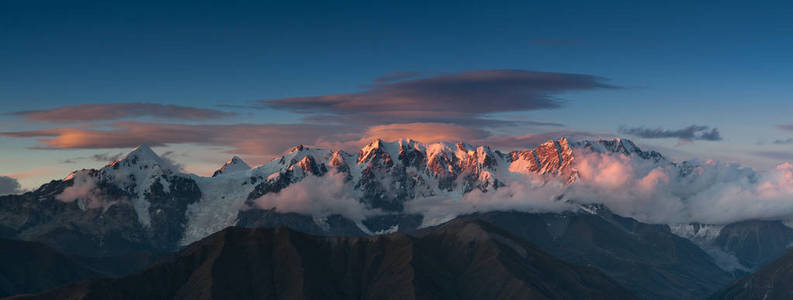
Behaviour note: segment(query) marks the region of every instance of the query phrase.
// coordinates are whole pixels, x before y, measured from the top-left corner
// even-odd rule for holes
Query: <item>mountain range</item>
[[[633,295],[646,299],[701,298],[712,294],[737,278],[754,271],[782,256],[793,241],[793,230],[782,221],[755,219],[723,224],[682,223],[652,224],[619,214],[607,205],[583,202],[568,195],[566,187],[586,183],[580,163],[585,155],[594,154],[672,169],[683,178],[697,176],[697,162],[672,162],[656,151],[644,151],[627,139],[569,141],[563,138],[540,144],[537,148],[507,152],[461,143],[426,144],[411,140],[388,142],[377,140],[361,148],[357,153],[297,146],[272,161],[253,168],[235,155],[209,178],[185,173],[144,145],[138,147],[123,158],[98,169],[82,169],[21,195],[0,196],[0,238],[33,242],[61,253],[66,260],[81,264],[89,275],[73,277],[77,280],[93,277],[125,277],[119,281],[93,281],[80,285],[75,292],[91,294],[148,280],[138,272],[166,257],[200,255],[205,260],[212,247],[230,235],[237,239],[267,235],[272,243],[297,237],[322,250],[331,241],[353,246],[371,240],[410,245],[416,252],[420,244],[437,245],[413,259],[439,259],[437,251],[459,244],[445,244],[446,237],[431,238],[448,226],[459,229],[461,219],[488,233],[495,230],[523,245],[560,261],[551,264],[591,266]],[[526,180],[556,187],[545,209],[504,206],[489,207],[486,196],[507,193],[522,204],[541,200],[524,197],[510,189]],[[415,291],[414,298],[425,298],[434,293],[446,294],[447,288],[463,283],[436,277],[437,287],[403,285]],[[543,288],[516,286],[514,292],[576,299],[575,295],[542,294]],[[470,204],[458,200],[484,196],[469,209],[457,211],[454,206]],[[446,263],[447,272],[467,267],[462,260]],[[156,271],[156,265],[146,270],[157,276],[175,276],[171,269]],[[273,231],[247,231],[241,228],[280,228],[290,228]],[[345,288],[343,293],[362,293],[363,286]],[[348,270],[338,274],[361,275],[364,270]],[[453,219],[454,225],[443,225],[435,232],[428,230]],[[590,283],[570,281],[571,286],[585,286]],[[175,285],[162,288],[172,291],[183,289]],[[431,214],[435,209],[445,213],[448,207],[449,214]],[[425,203],[444,203],[440,208]],[[170,258],[169,263],[180,263],[178,258]],[[419,272],[414,263],[410,272]],[[55,287],[60,281],[41,288]],[[15,292],[34,292],[27,288]]]

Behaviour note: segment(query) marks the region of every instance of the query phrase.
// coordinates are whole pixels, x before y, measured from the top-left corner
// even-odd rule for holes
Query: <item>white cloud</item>
[[[101,194],[97,188],[95,178],[89,175],[85,169],[74,173],[72,177],[73,181],[73,185],[66,188],[59,194],[55,198],[60,201],[69,203],[70,202],[78,201],[78,203],[82,209],[92,209],[102,207],[106,204]]]
[[[581,182],[570,187],[569,198],[588,203],[603,203],[618,214],[633,217],[644,222],[657,223],[688,223],[693,222],[713,224],[722,224],[751,219],[787,219],[793,216],[793,165],[785,163],[770,171],[760,172],[734,164],[711,161],[690,163],[691,173],[686,175],[681,174],[680,169],[671,165],[655,165],[642,160],[630,159],[595,153],[579,154],[577,166],[581,175]]]
[[[512,210],[530,212],[559,212],[574,209],[573,205],[556,199],[566,190],[564,184],[556,180],[548,180],[539,176],[531,175],[514,174],[505,180],[506,185],[495,190],[484,192],[477,190],[461,195],[455,194],[413,199],[405,203],[405,210],[409,213],[421,214],[425,217],[421,226],[431,226],[443,223],[459,215],[468,214],[478,212]]]
[[[299,182],[291,184],[277,193],[268,193],[254,201],[259,208],[266,209],[274,209],[279,212],[290,212],[310,215],[318,217],[324,217],[334,214],[339,214],[354,221],[360,221],[377,211],[368,210],[363,203],[359,202],[352,185],[345,180],[345,174],[332,171],[322,177],[308,176]]]

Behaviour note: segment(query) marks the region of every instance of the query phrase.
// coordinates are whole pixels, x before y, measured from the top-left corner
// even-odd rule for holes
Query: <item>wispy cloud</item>
[[[99,162],[110,162],[119,160],[124,154],[122,153],[117,153],[113,154],[107,153],[102,153],[98,154],[95,154],[91,156],[92,159]]]
[[[116,120],[128,118],[145,117],[151,117],[171,119],[191,120],[196,121],[216,119],[233,116],[235,113],[211,109],[205,109],[185,106],[173,105],[167,105],[151,103],[111,103],[107,104],[87,104],[63,107],[51,109],[23,111],[14,113],[13,114],[21,116],[33,121],[50,122],[76,122],[95,121]]]
[[[707,126],[692,125],[681,129],[671,130],[659,128],[633,127],[621,127],[617,130],[620,133],[648,139],[671,138],[676,138],[682,141],[692,141],[696,140],[715,141],[723,140],[718,129]]]
[[[789,138],[785,139],[779,139],[772,141],[773,144],[780,145],[784,145],[793,143],[793,138]]]
[[[390,71],[378,77],[373,81],[380,83],[390,82],[408,79],[416,77],[423,74],[422,72],[410,71]]]

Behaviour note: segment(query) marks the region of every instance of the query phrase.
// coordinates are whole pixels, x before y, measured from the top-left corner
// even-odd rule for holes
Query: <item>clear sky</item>
[[[621,136],[677,159],[697,158],[736,161],[755,168],[768,168],[793,158],[793,110],[793,4],[788,1],[536,1],[496,2],[440,1],[320,1],[173,1],[68,1],[0,0],[0,175],[15,178],[27,189],[66,175],[73,169],[98,167],[137,144],[147,143],[190,171],[205,176],[235,153],[253,164],[263,163],[295,143],[352,150],[374,137],[392,138],[411,137],[424,141],[465,140],[506,149],[527,148],[544,139],[567,135],[574,138]]]

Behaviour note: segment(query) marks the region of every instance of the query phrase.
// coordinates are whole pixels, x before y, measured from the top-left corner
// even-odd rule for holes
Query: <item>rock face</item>
[[[191,245],[167,262],[156,265],[142,273],[119,279],[94,280],[19,299],[51,298],[56,299],[364,299],[633,299],[632,294],[595,269],[571,265],[558,260],[507,233],[480,222],[455,221],[413,237],[398,233],[373,237],[347,238],[311,236],[284,228],[270,229],[229,228]]]
[[[688,240],[671,233],[667,225],[649,225],[615,215],[602,207],[592,207],[593,213],[535,214],[515,212],[494,212],[471,215],[467,217],[483,220],[526,240],[543,250],[570,263],[593,266],[606,274],[644,299],[681,299],[706,297],[735,279],[730,274],[718,267],[710,256]]]
[[[723,269],[734,272],[737,276],[744,275],[757,270],[786,253],[793,242],[793,229],[779,221],[755,220],[748,220],[725,225],[712,225],[694,224],[673,226],[675,233],[690,239],[717,258]]]
[[[793,294],[793,285],[789,284],[793,281],[793,251],[788,251],[784,256],[768,264],[755,273],[745,276],[711,296],[710,299],[790,299]]]
[[[735,223],[724,226],[713,243],[726,252],[734,255],[742,265],[747,267],[751,270],[757,270],[774,260],[782,256],[787,250],[793,242],[793,230],[779,221],[773,221],[754,220]]]

